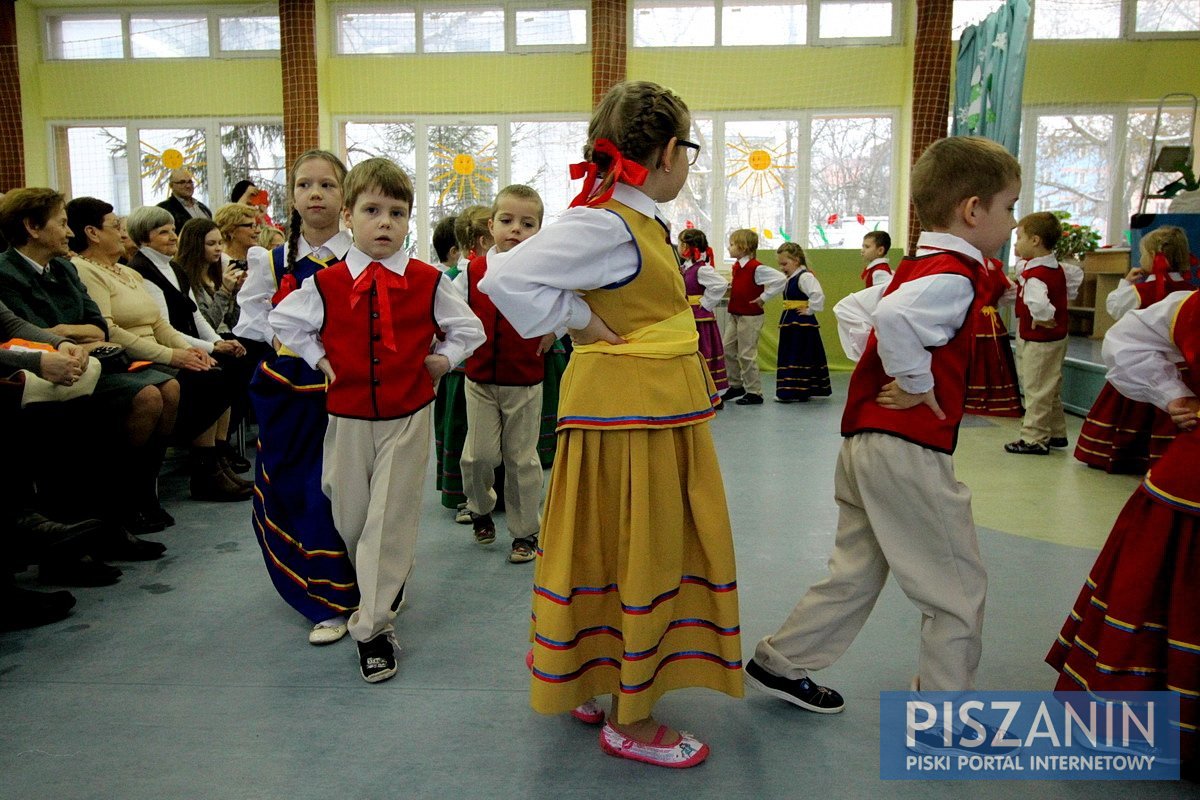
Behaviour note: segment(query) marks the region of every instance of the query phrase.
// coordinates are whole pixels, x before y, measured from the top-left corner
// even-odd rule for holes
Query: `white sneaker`
[[[465,503],[458,505],[455,517],[455,522],[459,524],[471,524],[473,520],[472,516]]]
[[[321,646],[331,644],[339,640],[345,636],[348,630],[347,621],[341,617],[337,617],[316,624],[311,630],[308,636],[310,644]]]

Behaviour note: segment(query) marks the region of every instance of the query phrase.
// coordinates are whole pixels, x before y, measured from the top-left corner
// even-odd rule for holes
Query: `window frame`
[[[78,7],[44,7],[38,9],[41,38],[41,61],[46,62],[64,62],[68,63],[102,61],[185,62],[206,58],[214,59],[237,58],[279,58],[280,50],[225,50],[220,45],[220,19],[269,17],[265,10],[275,7],[275,16],[279,17],[277,7],[263,4],[232,4],[211,6],[138,6],[82,8]],[[175,58],[153,57],[134,57],[132,49],[132,28],[131,21],[133,17],[182,18],[204,17],[207,23],[208,39],[208,54],[201,56],[183,56]],[[64,19],[78,20],[120,19],[122,43],[122,56],[118,58],[66,58],[62,56],[62,43],[56,23]],[[237,9],[256,13],[237,14]]]
[[[50,186],[62,186],[59,168],[59,154],[56,150],[55,128],[125,128],[127,142],[140,142],[137,132],[141,129],[181,129],[204,130],[206,142],[213,152],[221,153],[221,126],[240,125],[283,125],[283,117],[257,116],[233,116],[229,117],[106,119],[47,119],[44,124]],[[142,196],[141,158],[127,158],[127,181],[129,189],[130,210],[160,202],[163,198],[146,198]],[[209,158],[204,168],[205,182],[210,198],[223,198],[232,187],[225,186],[222,166],[223,156],[219,159]],[[214,209],[223,202],[208,204]]]
[[[1136,22],[1137,0],[1121,0],[1118,34],[1114,37],[1073,38],[1037,37],[1034,33],[1038,11],[1038,3],[1033,0],[1031,9],[1029,37],[1031,41],[1064,43],[1085,42],[1109,42],[1175,39],[1191,39],[1200,38],[1200,29],[1193,31],[1174,31],[1162,32],[1148,31],[1140,32],[1136,30]]]
[[[355,2],[331,4],[329,8],[333,56],[352,58],[388,56],[408,57],[485,56],[538,53],[577,53],[590,52],[592,46],[591,27],[591,4],[585,0],[484,0],[468,0],[462,3],[451,0],[418,0],[396,4],[375,2]],[[472,7],[499,8],[504,12],[504,48],[494,51],[427,51],[424,47],[424,16],[427,11],[468,9]],[[347,52],[342,49],[341,18],[345,13],[397,13],[402,11],[415,13],[415,49],[410,51],[381,54]],[[516,13],[530,8],[538,10],[582,10],[585,14],[585,42],[580,44],[516,45]]]
[[[627,5],[627,29],[630,40],[629,49],[668,51],[709,50],[725,47],[735,47],[739,49],[796,47],[889,46],[903,44],[905,35],[903,28],[903,0],[803,0],[806,10],[806,40],[804,44],[792,44],[736,45],[723,43],[723,12],[726,1],[731,5],[773,5],[788,4],[783,0],[647,0],[651,6],[711,6],[714,10],[714,45],[658,46],[640,46],[635,44],[634,30],[636,7],[636,0],[630,0]],[[845,2],[861,2],[881,5],[888,3],[891,9],[891,35],[884,37],[820,37],[820,10],[825,3],[838,4]]]

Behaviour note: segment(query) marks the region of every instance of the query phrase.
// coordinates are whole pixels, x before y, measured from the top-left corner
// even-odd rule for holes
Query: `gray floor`
[[[248,506],[168,501],[180,524],[163,535],[171,550],[162,562],[129,566],[119,586],[77,591],[79,603],[70,619],[46,628],[0,636],[0,705],[6,723],[0,736],[0,798],[474,798],[594,798],[639,793],[702,798],[1033,797],[1106,797],[1133,790],[1139,798],[1197,797],[1196,785],[991,782],[883,782],[879,780],[878,692],[906,688],[915,667],[918,614],[892,583],[848,655],[821,676],[847,696],[848,711],[832,718],[813,715],[751,692],[741,702],[698,690],[667,695],[660,716],[701,735],[714,750],[708,763],[691,771],[667,771],[607,757],[597,748],[594,731],[568,718],[543,718],[529,710],[524,666],[532,566],[507,564],[500,544],[484,550],[437,503],[430,484],[410,605],[399,618],[400,675],[385,684],[368,686],[358,675],[355,648],[349,639],[324,649],[306,644],[306,624],[273,594],[248,522]],[[835,398],[799,406],[735,407],[721,413],[715,427],[737,537],[744,650],[780,622],[806,587],[823,575],[834,523],[832,469],[845,376],[837,376]],[[1041,660],[1096,553],[981,529],[981,543],[991,577],[981,689],[1047,689],[1055,675]],[[178,477],[166,487],[173,497],[183,497]]]

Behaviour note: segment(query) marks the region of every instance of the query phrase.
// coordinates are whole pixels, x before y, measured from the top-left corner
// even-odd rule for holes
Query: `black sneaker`
[[[1049,455],[1049,448],[1044,444],[1027,442],[1023,440],[1018,440],[1004,445],[1004,449],[1007,453],[1014,454]]]
[[[722,397],[723,400],[728,401],[734,400],[741,397],[746,394],[744,387],[730,387]]]
[[[394,645],[390,634],[380,634],[366,642],[358,642],[361,674],[364,680],[372,683],[384,681],[394,676],[397,671]]]
[[[746,393],[734,402],[738,405],[759,405],[764,403],[763,397],[759,394]]]
[[[1057,448],[1059,449],[1068,447],[1069,443],[1067,437],[1053,437],[1049,439],[1048,444],[1050,448]]]
[[[812,712],[827,714],[839,713],[844,710],[845,704],[841,695],[834,690],[817,685],[807,677],[798,680],[779,677],[769,672],[756,661],[752,659],[746,662],[744,669],[746,682],[762,692]]]
[[[495,541],[496,535],[495,525],[490,514],[472,514],[472,519],[474,539],[477,544],[484,545],[490,545]]]

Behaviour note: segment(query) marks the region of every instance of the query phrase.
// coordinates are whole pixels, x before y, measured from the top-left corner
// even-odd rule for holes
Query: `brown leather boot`
[[[192,498],[198,500],[229,502],[249,499],[252,493],[252,487],[237,483],[220,464],[215,448],[209,447],[193,447],[190,486]]]

